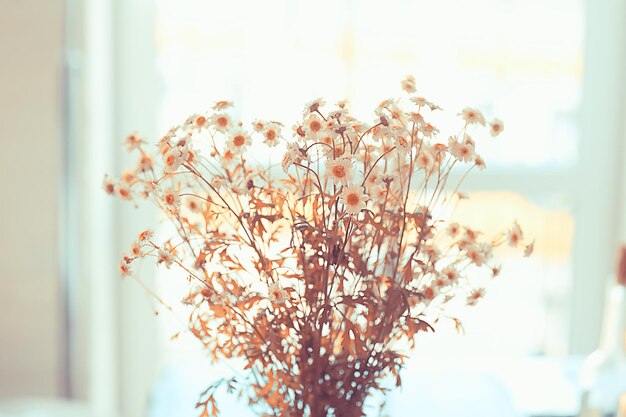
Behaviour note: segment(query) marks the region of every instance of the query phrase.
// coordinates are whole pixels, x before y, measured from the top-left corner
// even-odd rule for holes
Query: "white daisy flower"
[[[157,255],[157,265],[164,264],[168,268],[173,264],[175,260],[172,254],[168,251],[167,250],[159,249]]]
[[[180,150],[181,157],[185,163],[186,162],[192,163],[195,159],[197,155],[198,152],[193,149],[191,141],[186,141],[182,146],[181,145],[179,150]]]
[[[473,244],[477,242],[478,235],[482,233],[467,227],[465,227],[464,232],[462,239],[463,242],[467,244]]]
[[[285,172],[295,163],[301,163],[306,157],[304,150],[299,147],[296,143],[287,143],[287,150],[283,157],[281,164],[282,167]]]
[[[154,164],[154,160],[153,160],[152,156],[146,153],[142,153],[142,154],[138,162],[137,169],[142,172],[148,171],[151,170]]]
[[[394,137],[394,142],[396,149],[397,152],[402,156],[406,156],[408,153],[410,149],[411,145],[410,138],[404,135],[399,134]]]
[[[281,305],[286,303],[289,299],[287,291],[281,287],[277,282],[269,284],[268,289],[269,298],[270,302],[274,305]]]
[[[331,147],[333,147],[335,141],[333,140],[335,139],[333,138],[337,136],[333,132],[328,130],[324,130],[324,132],[319,136],[318,141]]]
[[[393,120],[397,121],[396,125],[397,124],[400,126],[406,126],[408,122],[407,114],[399,107],[397,103],[393,103],[388,107],[387,108]]]
[[[451,283],[455,283],[458,279],[459,277],[459,273],[455,268],[451,266],[447,266],[441,271],[441,275],[447,280]]]
[[[383,172],[381,166],[374,166],[370,171],[365,181],[365,185],[372,188],[382,186],[384,185],[382,180],[383,176]]]
[[[228,108],[233,106],[233,102],[224,100],[220,101],[217,101],[212,108],[214,110],[220,111]]]
[[[307,138],[313,140],[317,140],[318,136],[321,135],[324,130],[324,126],[325,124],[323,120],[315,114],[310,114],[305,120],[302,128]]]
[[[348,100],[346,99],[345,99],[338,101],[336,104],[339,108],[344,109],[346,108],[348,104]]]
[[[184,159],[182,153],[178,147],[173,147],[164,154],[164,172],[174,172],[184,163]]]
[[[450,236],[455,237],[459,233],[461,229],[459,224],[457,222],[454,222],[450,223],[447,229],[447,232]]]
[[[485,169],[486,168],[486,164],[484,160],[479,155],[475,155],[474,162],[477,168],[481,170]]]
[[[482,266],[486,259],[485,254],[481,247],[477,245],[473,244],[469,244],[466,248],[466,254],[468,259],[477,266]]]
[[[469,145],[474,148],[475,148],[475,144],[474,140],[469,136],[470,135],[464,134],[463,143]]]
[[[490,133],[492,137],[495,137],[499,135],[504,130],[504,126],[502,121],[499,119],[495,119],[490,122]]]
[[[202,115],[198,114],[193,116],[192,117],[192,123],[193,129],[201,130],[201,129],[206,127],[208,124],[208,120],[205,115]]]
[[[139,135],[133,133],[133,134],[128,135],[125,140],[125,147],[130,151],[136,149],[142,145],[140,144],[142,144],[146,142],[138,136]]]
[[[239,128],[234,130],[229,134],[229,138],[227,142],[227,145],[230,150],[237,154],[243,153],[247,147],[251,144],[251,138],[243,129]]]
[[[413,93],[416,91],[415,84],[415,79],[412,75],[408,75],[401,83],[402,87],[402,89],[408,93]]]
[[[325,163],[326,169],[326,174],[332,179],[334,183],[339,183],[345,185],[352,180],[353,174],[353,170],[352,163],[349,159],[345,158],[339,158],[337,159],[327,159]]]
[[[114,181],[109,178],[108,175],[105,175],[102,186],[104,190],[108,195],[112,195],[115,194],[116,189],[116,185]]]
[[[437,134],[439,133],[439,129],[438,129],[429,123],[425,123],[421,125],[420,125],[419,129],[423,134],[424,136],[429,138],[433,136],[433,134]]]
[[[146,242],[150,240],[154,235],[154,232],[150,230],[144,230],[138,234],[137,240],[140,242]]]
[[[138,241],[134,241],[131,245],[130,252],[133,256],[138,258],[139,257],[143,256],[142,243]]]
[[[223,168],[229,168],[235,163],[237,159],[237,155],[230,149],[226,148],[222,153],[220,158],[220,162]]]
[[[198,213],[202,211],[203,204],[201,200],[195,197],[189,197],[185,199],[185,207],[190,211],[196,213]]]
[[[519,225],[516,220],[507,233],[506,238],[508,245],[512,247],[517,247],[523,238],[523,233],[520,226]]]
[[[416,164],[418,168],[424,169],[428,171],[432,169],[435,163],[435,152],[433,148],[429,145],[423,144],[420,150],[420,152],[416,159]]]
[[[264,143],[271,147],[278,145],[281,134],[281,126],[276,123],[271,122],[265,127],[267,128],[263,131]]]
[[[346,118],[344,117],[348,115],[348,110],[346,109],[341,109],[340,107],[340,109],[332,111],[328,113],[328,118],[329,120],[336,119],[345,118],[343,119],[345,122]]]
[[[427,99],[423,97],[412,97],[410,100],[415,104],[420,107],[424,107],[425,106],[429,103]]]
[[[122,173],[121,178],[120,176],[121,181],[129,185],[130,185],[134,184],[137,180],[137,178],[134,172],[129,170]]]
[[[449,151],[456,159],[460,161],[467,162],[474,159],[475,153],[473,145],[471,143],[461,142],[456,141],[452,136],[449,140],[448,147]]]
[[[130,267],[127,262],[123,260],[123,261],[120,262],[119,267],[119,271],[121,276],[124,277],[130,276],[132,273]]]
[[[378,109],[374,111],[379,120],[377,121],[385,128],[380,128],[378,134],[378,135],[382,135],[386,133],[387,132],[387,128],[389,128],[392,121],[392,120],[391,116],[386,115],[381,109]]]
[[[390,106],[395,102],[395,99],[391,98],[383,100],[381,103],[380,102],[377,108],[379,110],[381,110]]]
[[[265,128],[266,124],[266,122],[261,120],[254,120],[252,123],[253,130],[258,133],[262,132]]]
[[[120,183],[117,187],[117,193],[119,197],[125,200],[129,201],[133,199],[133,196],[129,187],[125,185],[121,184]]]
[[[351,215],[360,212],[364,208],[365,208],[368,197],[363,191],[363,187],[360,185],[345,186],[341,197],[347,213]]]
[[[168,209],[172,210],[177,210],[180,205],[180,197],[177,191],[173,188],[169,188],[164,191],[162,195],[162,199]]]
[[[387,186],[383,184],[370,188],[370,194],[374,200],[382,203],[388,195],[389,193]]]
[[[311,101],[305,104],[305,107],[303,112],[305,116],[311,113],[313,113],[319,110],[319,108],[325,105],[325,101],[321,98],[317,98],[317,99]]]
[[[485,293],[485,289],[476,289],[472,291],[468,294],[467,301],[467,305],[470,306],[475,306],[480,299],[484,297]]]
[[[216,113],[211,116],[210,121],[211,123],[218,131],[225,132],[231,127],[233,123],[229,115],[224,113]]]
[[[481,112],[473,108],[467,107],[462,110],[460,114],[467,124],[479,124],[483,126],[485,125],[485,121],[484,117]]]
[[[434,103],[429,101],[428,104],[429,108],[430,106],[431,111],[440,110],[442,110],[442,108],[438,105]]]
[[[479,249],[481,250],[485,262],[490,260],[492,258],[493,254],[493,247],[489,244],[485,242],[481,242],[479,245]]]

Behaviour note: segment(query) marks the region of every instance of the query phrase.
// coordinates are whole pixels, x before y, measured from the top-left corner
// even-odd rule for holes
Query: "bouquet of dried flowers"
[[[214,393],[221,384],[245,397],[259,414],[276,416],[353,417],[364,415],[365,400],[377,391],[386,391],[390,378],[399,385],[404,353],[412,347],[417,333],[430,331],[449,301],[461,297],[471,306],[484,296],[484,289],[473,281],[480,269],[495,277],[501,269],[492,262],[492,250],[503,243],[522,247],[529,256],[533,244],[524,245],[522,232],[517,222],[507,231],[486,241],[478,231],[447,221],[434,213],[459,198],[458,184],[447,184],[452,172],[486,167],[474,146],[473,131],[487,124],[480,110],[463,108],[459,132],[443,142],[438,139],[439,130],[427,120],[439,106],[415,94],[414,78],[409,77],[402,82],[411,110],[401,109],[402,100],[385,100],[377,107],[371,125],[356,119],[342,101],[330,112],[323,111],[324,101],[320,99],[306,103],[302,120],[291,128],[292,140],[285,140],[285,125],[275,121],[253,121],[250,131],[229,114],[230,102],[217,102],[209,114],[195,114],[161,138],[154,156],[139,135],[129,135],[126,148],[139,154],[138,165],[115,180],[105,177],[104,190],[127,200],[149,199],[168,217],[177,233],[166,241],[157,241],[150,231],[142,231],[119,266],[122,276],[132,276],[131,266],[138,258],[152,258],[165,268],[176,268],[189,283],[189,293],[184,302],[190,306],[189,330],[200,340],[213,360],[240,359],[245,363],[244,370],[231,380],[219,380],[202,394],[197,405],[203,417],[219,415]],[[262,140],[271,152],[282,151],[282,168],[255,163],[249,149]],[[488,126],[493,137],[502,132],[503,123],[494,119]]]

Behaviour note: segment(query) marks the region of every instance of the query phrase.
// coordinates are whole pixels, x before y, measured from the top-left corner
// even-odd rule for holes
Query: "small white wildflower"
[[[325,163],[326,169],[326,174],[332,179],[334,183],[340,183],[345,185],[352,180],[353,174],[353,170],[352,163],[349,159],[345,158],[339,158],[337,159],[327,159]]]
[[[175,260],[173,256],[169,251],[161,249],[159,249],[157,255],[157,265],[164,264],[169,270],[169,267],[173,264]]]
[[[366,201],[368,200],[368,196],[363,192],[363,187],[360,185],[353,185],[345,187],[341,196],[344,205],[347,213],[351,215],[360,212],[366,205]]]
[[[483,126],[485,125],[485,121],[484,117],[481,112],[471,107],[467,107],[462,110],[460,114],[465,122],[468,124],[479,124]]]
[[[495,137],[499,135],[504,130],[504,126],[503,122],[499,119],[495,119],[490,122],[490,133],[492,137]]]

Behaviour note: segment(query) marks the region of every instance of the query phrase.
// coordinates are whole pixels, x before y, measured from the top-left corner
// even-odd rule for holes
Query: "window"
[[[357,114],[364,115],[392,92],[399,91],[399,82],[408,72],[416,76],[418,91],[450,111],[471,104],[506,121],[504,137],[477,144],[490,169],[471,176],[466,188],[474,197],[460,207],[458,217],[496,232],[516,217],[537,240],[536,257],[508,265],[501,283],[496,283],[484,306],[467,317],[468,335],[457,343],[475,344],[477,351],[490,345],[508,353],[564,355],[568,349],[567,304],[571,274],[570,256],[573,233],[572,198],[566,183],[577,161],[579,108],[582,88],[583,15],[582,1],[513,1],[485,0],[471,3],[449,0],[438,2],[391,1],[382,8],[375,2],[316,3],[282,2],[275,9],[254,1],[243,5],[224,3],[219,7],[199,0],[186,0],[177,2],[161,1],[157,2],[156,32],[157,64],[163,87],[158,119],[160,131],[219,99],[235,99],[244,121],[255,116],[296,121],[303,103],[321,95],[331,102],[348,97]],[[487,334],[495,328],[510,345],[503,346]],[[501,315],[504,306],[514,321],[517,326],[508,325]],[[564,30],[553,31],[557,19]]]
[[[578,159],[583,47],[583,1],[514,1],[488,0],[465,2],[450,0],[436,2],[395,0],[384,4],[373,2],[281,2],[273,7],[261,2],[211,4],[200,0],[160,1],[156,5],[156,63],[162,86],[158,112],[159,132],[191,113],[208,108],[214,100],[234,99],[244,122],[252,117],[297,120],[302,103],[321,95],[331,102],[348,97],[356,113],[364,115],[392,92],[399,92],[399,80],[409,73],[415,75],[419,92],[451,111],[471,104],[505,120],[506,130],[501,138],[479,142],[480,152],[490,169],[470,176],[464,188],[472,195],[453,215],[460,220],[495,233],[516,218],[536,240],[536,254],[531,259],[502,259],[506,266],[502,277],[492,285],[482,307],[462,312],[467,335],[459,338],[451,328],[441,327],[436,335],[426,336],[421,342],[419,356],[442,357],[441,352],[469,356],[564,356],[569,351],[569,305],[572,277],[573,209],[575,202],[571,180]],[[203,354],[192,339],[168,340],[178,330],[178,321],[160,320],[166,363]],[[184,294],[184,285],[166,276],[160,279],[162,293],[176,300]],[[562,30],[553,30],[556,20]]]
[[[585,22],[600,25],[598,15],[584,9],[583,0],[480,0],[466,3],[459,0],[425,1],[392,0],[384,3],[369,1],[274,2],[271,6],[259,1],[210,3],[201,0],[157,1],[150,13],[139,13],[138,1],[121,2],[119,28],[127,34],[140,30],[144,38],[120,35],[116,65],[120,80],[119,100],[126,110],[118,134],[143,126],[156,136],[189,114],[210,107],[214,100],[234,99],[243,121],[256,117],[296,120],[304,102],[321,95],[331,102],[348,97],[357,113],[363,115],[394,91],[399,93],[399,80],[409,73],[415,75],[420,93],[451,111],[471,104],[506,121],[505,133],[501,138],[479,142],[479,150],[490,168],[468,177],[465,189],[472,197],[455,211],[456,218],[489,230],[500,229],[515,217],[537,241],[535,257],[508,262],[503,275],[489,290],[491,294],[479,308],[463,313],[467,335],[461,338],[446,329],[423,341],[422,352],[461,351],[469,355],[565,356],[577,339],[589,337],[585,334],[571,336],[570,325],[573,319],[571,303],[577,282],[576,259],[594,244],[574,237],[585,226],[579,219],[583,196],[575,183],[585,144],[581,140],[582,106]],[[178,329],[179,323],[163,314],[158,323],[165,364],[203,355],[191,340],[168,340]],[[162,275],[157,285],[175,306],[183,288]],[[597,318],[600,310],[598,303],[588,306],[590,317]],[[593,249],[588,254],[596,264],[603,260]],[[205,384],[205,369],[193,371]],[[155,106],[155,123],[145,116]],[[610,143],[606,153],[617,152],[617,143]],[[136,97],[140,90],[160,93]],[[142,65],[125,67],[126,60]],[[139,81],[142,88],[126,88]],[[603,6],[602,13],[608,13],[610,6]]]

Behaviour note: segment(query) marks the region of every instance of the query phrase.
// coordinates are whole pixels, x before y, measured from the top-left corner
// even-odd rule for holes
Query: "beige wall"
[[[59,191],[61,151],[61,98],[63,23],[63,2],[59,0],[0,0],[0,276],[0,396],[27,395],[56,395],[60,393],[62,364],[61,290],[59,278],[58,243]]]

